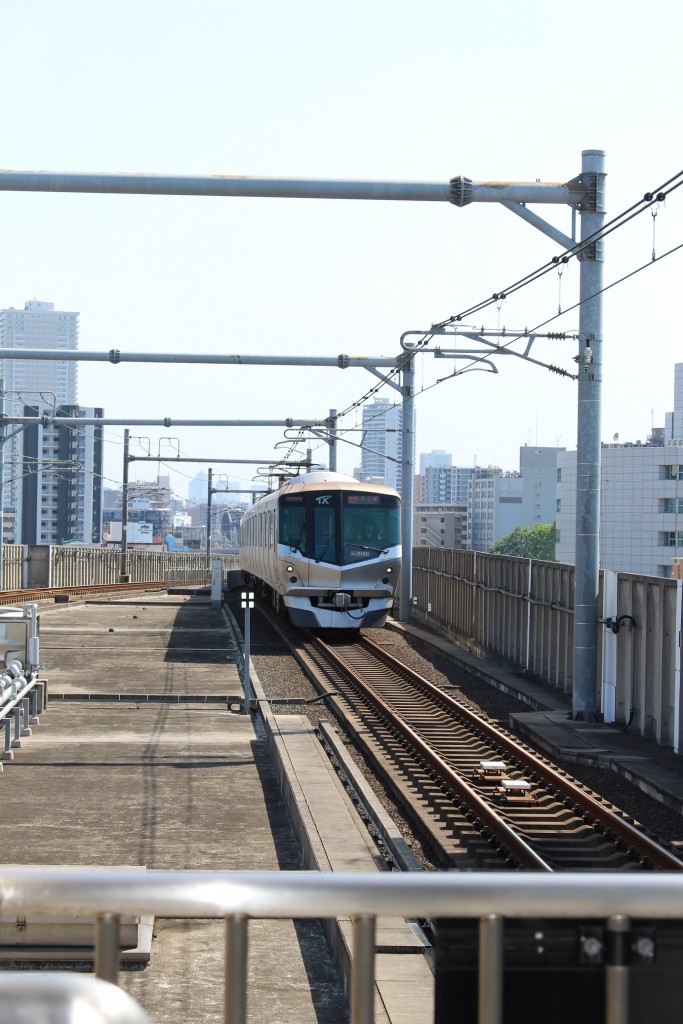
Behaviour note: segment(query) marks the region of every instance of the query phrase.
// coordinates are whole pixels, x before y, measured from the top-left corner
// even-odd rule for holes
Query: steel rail
[[[526,869],[549,872],[554,869],[467,783],[465,779],[441,758],[408,724],[398,717],[391,707],[369,687],[367,683],[339,653],[316,636],[312,641],[331,660],[341,666],[369,701],[402,735],[448,786],[456,791],[458,795],[483,822],[504,847],[512,853]]]
[[[367,638],[362,638],[361,643],[377,658],[391,665],[394,670],[416,682],[433,698],[469,723],[493,743],[508,748],[515,759],[541,778],[550,786],[554,787],[611,832],[619,839],[650,860],[657,869],[683,871],[683,863],[633,826],[593,798],[570,779],[519,742],[477,715],[432,683],[410,670],[390,654]]]
[[[60,596],[99,594],[106,592],[125,593],[145,590],[168,589],[169,584],[162,581],[144,581],[146,582],[123,583],[114,583],[44,588],[22,589],[0,592],[0,604],[26,603],[42,600],[52,600]],[[207,584],[196,584],[201,587]]]

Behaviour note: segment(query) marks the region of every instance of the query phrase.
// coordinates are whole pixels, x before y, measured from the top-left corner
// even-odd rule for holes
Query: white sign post
[[[212,564],[211,591],[211,605],[213,609],[220,609],[222,601],[222,564],[220,559],[213,559]]]
[[[250,714],[251,704],[250,663],[250,612],[254,607],[254,592],[250,591],[243,591],[241,595],[241,606],[244,611],[244,660],[243,677],[244,699],[244,714]]]

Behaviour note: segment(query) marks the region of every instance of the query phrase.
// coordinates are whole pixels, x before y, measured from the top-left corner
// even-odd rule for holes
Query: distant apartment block
[[[15,520],[14,541],[25,543],[61,543],[70,539],[85,543],[100,543],[102,528],[101,476],[102,472],[102,430],[97,426],[71,427],[37,424],[17,433],[4,448],[4,489],[5,523]],[[0,378],[4,385],[6,413],[11,416],[74,416],[102,418],[103,410],[80,408],[77,404],[78,363],[74,361],[3,358],[3,349],[73,351],[78,347],[78,313],[56,310],[52,302],[28,300],[22,309],[9,308],[0,310]]]
[[[102,541],[102,426],[89,424],[81,426],[61,425],[56,421],[45,426],[40,422],[27,427],[22,434],[21,486],[17,491],[17,518],[21,525],[21,542],[27,544],[59,544],[71,542],[98,544]],[[57,417],[101,419],[104,411],[98,408],[82,408],[76,405],[61,405],[56,412]],[[22,416],[37,416],[36,407],[24,406]]]
[[[414,506],[413,525],[413,543],[415,547],[439,547],[464,549],[467,545],[467,505],[448,503],[441,504],[419,503]]]

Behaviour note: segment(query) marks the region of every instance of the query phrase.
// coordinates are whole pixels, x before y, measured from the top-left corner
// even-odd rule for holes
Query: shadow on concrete
[[[293,922],[310,990],[312,1003],[318,1024],[345,1024],[350,1020],[347,999],[333,960],[321,922],[313,919],[301,919]],[[293,830],[276,771],[266,745],[265,736],[259,735],[252,745],[254,760],[260,779],[277,858],[280,870],[303,870],[302,852]],[[257,718],[254,722],[258,734],[259,728]]]
[[[195,662],[199,660],[204,664],[225,664],[234,662],[236,648],[220,609],[214,609],[205,595],[196,595],[179,605],[168,640],[167,650],[164,661],[169,662]]]

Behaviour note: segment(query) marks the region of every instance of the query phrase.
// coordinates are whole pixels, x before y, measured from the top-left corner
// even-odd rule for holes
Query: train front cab
[[[310,628],[354,628],[383,625],[391,608],[400,566],[400,500],[395,493],[337,487],[285,493],[278,499],[278,562],[280,590],[292,621],[297,625]]]

